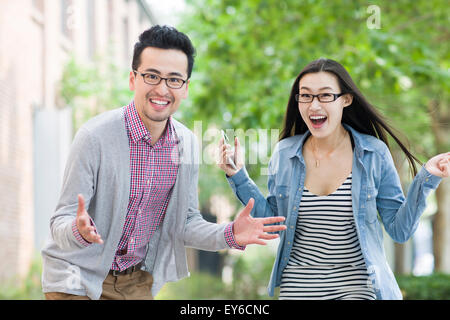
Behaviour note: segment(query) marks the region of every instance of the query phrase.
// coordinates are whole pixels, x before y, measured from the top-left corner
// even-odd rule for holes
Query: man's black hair
[[[132,69],[137,70],[141,62],[141,54],[144,49],[148,47],[154,47],[164,49],[174,49],[179,50],[186,54],[188,61],[188,67],[187,74],[190,79],[194,62],[195,50],[189,38],[185,34],[170,26],[165,26],[155,25],[142,33],[139,37],[139,41],[135,44],[134,48],[132,64]]]

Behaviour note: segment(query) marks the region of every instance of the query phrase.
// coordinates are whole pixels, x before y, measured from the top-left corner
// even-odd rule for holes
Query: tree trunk
[[[394,242],[394,257],[395,261],[394,268],[394,273],[397,275],[403,274],[407,273],[406,269],[405,258],[405,251],[406,249],[404,245],[400,243]]]
[[[396,275],[409,273],[411,271],[412,267],[407,259],[408,255],[409,257],[407,250],[411,248],[405,244],[394,242],[394,272]],[[404,194],[408,184],[408,176],[409,172],[408,165],[407,161],[405,161],[405,156],[400,148],[394,147],[391,151],[396,169],[399,175],[402,186]]]
[[[450,182],[448,179],[444,179],[436,191],[437,211],[433,220],[433,250],[435,265],[435,271],[447,273],[450,273]]]
[[[435,265],[435,271],[447,273],[450,273],[450,182],[448,178],[443,180],[436,191],[437,211],[433,220],[433,250]],[[450,107],[446,104],[440,104],[437,100],[432,100],[428,106],[429,112],[432,120],[431,123],[433,134],[435,138],[437,154],[450,151],[450,126],[447,124],[450,123]]]

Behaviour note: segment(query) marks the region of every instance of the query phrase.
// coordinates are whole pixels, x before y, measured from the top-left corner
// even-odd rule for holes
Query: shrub
[[[437,273],[427,276],[399,275],[396,278],[403,294],[403,298],[406,300],[450,300],[450,274]]]

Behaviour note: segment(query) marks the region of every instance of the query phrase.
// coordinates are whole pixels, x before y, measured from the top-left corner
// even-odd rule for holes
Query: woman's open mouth
[[[322,127],[322,125],[326,122],[327,118],[326,116],[320,115],[312,115],[314,116],[310,116],[309,118],[314,128],[318,128]]]

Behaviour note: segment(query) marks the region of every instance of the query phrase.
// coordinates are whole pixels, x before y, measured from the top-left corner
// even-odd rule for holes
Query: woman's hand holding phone
[[[239,141],[237,137],[235,137],[234,142],[235,149],[234,153],[231,149],[231,145],[227,143],[228,138],[222,129],[222,137],[219,142],[219,161],[218,165],[228,176],[232,176],[240,170],[244,165],[244,159],[243,154],[241,150]]]

